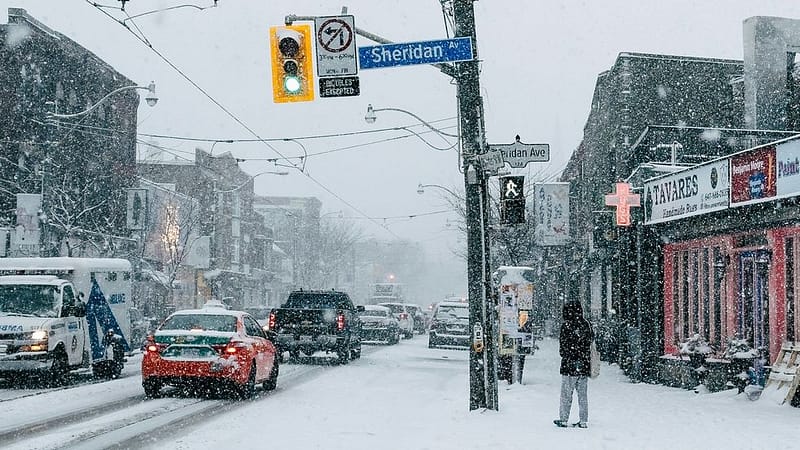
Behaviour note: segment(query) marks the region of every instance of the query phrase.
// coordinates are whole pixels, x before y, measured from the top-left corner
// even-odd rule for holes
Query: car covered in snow
[[[402,333],[404,338],[409,339],[413,337],[414,333],[414,317],[413,308],[409,307],[404,303],[384,302],[377,305],[389,308],[394,316],[398,321]]]
[[[147,338],[142,364],[142,383],[147,397],[157,397],[163,385],[199,387],[211,384],[218,389],[231,389],[244,399],[253,395],[256,384],[261,383],[266,391],[276,388],[279,366],[273,335],[263,329],[253,317],[244,312],[206,305],[203,309],[178,311],[170,315],[154,333]]]
[[[397,320],[389,309],[385,307],[376,305],[364,305],[364,311],[358,312],[362,323],[361,332],[361,337],[362,341],[383,341],[389,344],[395,344],[399,342],[401,331]]]
[[[464,302],[459,302],[443,301],[436,305],[430,324],[429,333],[429,348],[434,348],[442,346],[455,346],[468,348],[470,336],[469,331],[469,312],[468,303]]]

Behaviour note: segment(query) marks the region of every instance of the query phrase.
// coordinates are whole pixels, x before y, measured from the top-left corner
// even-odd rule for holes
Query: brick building
[[[111,96],[90,113],[75,119],[48,120],[47,113],[72,114],[84,111],[117,88],[137,85],[87,49],[36,20],[21,9],[9,8],[8,24],[0,25],[0,120],[0,221],[0,227],[14,227],[17,193],[43,194],[40,218],[45,218],[43,249],[31,248],[21,253],[66,256],[121,255],[130,243],[125,229],[126,191],[135,181],[135,150],[137,110],[139,97],[135,90],[126,90]],[[20,254],[20,246],[13,246],[8,254]]]

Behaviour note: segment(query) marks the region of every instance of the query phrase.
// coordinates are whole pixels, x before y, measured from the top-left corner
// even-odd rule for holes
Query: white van
[[[118,375],[118,371],[108,371],[107,367],[109,363],[103,338],[110,329],[117,336],[115,340],[127,354],[131,352],[130,346],[131,266],[128,260],[107,258],[0,258],[0,377],[26,372],[44,372],[54,381],[58,381],[70,370],[91,365],[95,373]]]

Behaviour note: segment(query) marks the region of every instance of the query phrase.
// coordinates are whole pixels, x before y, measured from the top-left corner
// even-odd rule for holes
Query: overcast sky
[[[702,1],[594,0],[483,0],[475,1],[479,56],[482,61],[481,86],[485,104],[487,140],[491,143],[511,143],[517,133],[527,143],[550,143],[552,162],[531,168],[534,173],[558,174],[580,141],[588,113],[597,74],[610,68],[618,54],[625,51],[742,59],[742,20],[757,15],[800,18],[800,2],[785,0],[708,0]],[[450,132],[455,132],[455,86],[434,67],[418,66],[360,71],[361,96],[341,99],[322,99],[300,104],[276,104],[272,101],[267,28],[283,23],[285,15],[338,15],[342,6],[328,0],[256,1],[219,0],[216,9],[184,8],[143,16],[127,23],[134,31],[138,28],[156,50],[262,138],[299,137],[353,132],[417,124],[415,119],[398,112],[379,112],[377,122],[369,126],[363,119],[367,105],[406,109]],[[390,233],[366,219],[359,220],[367,233],[382,239],[403,238],[425,242],[432,254],[447,259],[456,239],[455,227],[445,226],[452,213],[434,214],[407,220],[393,219],[447,209],[436,190],[417,195],[417,183],[438,184],[458,190],[463,183],[455,151],[436,151],[415,137],[384,141],[405,134],[397,131],[344,137],[301,140],[308,153],[331,152],[307,158],[307,176],[295,170],[288,176],[262,175],[256,179],[257,194],[315,196],[323,202],[323,213],[344,210],[346,216],[368,216],[388,226]],[[155,80],[160,100],[156,107],[139,106],[139,132],[216,139],[246,139],[255,137],[124,28],[84,0],[22,0],[2,2],[7,6],[24,8],[41,22],[80,43],[140,85]],[[350,0],[345,3],[360,28],[398,42],[447,38],[439,0]],[[230,151],[239,158],[271,158],[303,155],[300,144],[276,141],[271,148],[261,143],[217,144],[213,152]],[[213,0],[130,0],[125,7],[131,16],[156,9],[195,2],[197,6],[210,6]],[[192,158],[196,142],[162,139],[157,141],[181,157]],[[275,169],[266,161],[247,161],[241,166],[252,174]],[[424,134],[431,144],[442,148],[451,145],[432,134]],[[125,12],[106,8],[113,17],[125,19]],[[358,36],[357,46],[375,44]],[[103,0],[106,5],[120,5],[116,0]],[[0,21],[8,21],[4,7]]]

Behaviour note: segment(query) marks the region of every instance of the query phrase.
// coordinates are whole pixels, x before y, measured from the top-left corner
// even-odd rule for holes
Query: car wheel
[[[249,373],[248,379],[244,385],[240,386],[239,391],[239,395],[241,399],[247,399],[251,398],[254,394],[255,390],[256,372],[256,365],[255,361],[251,361],[251,367]]]
[[[349,362],[350,352],[349,344],[342,345],[337,351],[337,362],[341,365],[347,364]]]
[[[144,379],[142,384],[145,394],[146,398],[158,398],[160,395],[160,391],[162,387],[162,381],[152,378]]]
[[[354,359],[359,359],[361,356],[362,347],[361,346],[361,342],[359,341],[356,348],[352,348],[351,351],[350,358],[356,360]]]
[[[61,386],[65,384],[67,375],[69,371],[67,355],[62,348],[57,349],[51,366],[47,374],[47,384],[54,386]]]
[[[404,339],[409,339],[413,338],[413,331],[411,332],[405,332],[404,337],[406,338]]]
[[[278,358],[275,358],[271,372],[269,377],[265,382],[264,380],[263,386],[264,390],[269,391],[275,390],[277,386],[277,382],[279,371],[279,365]]]
[[[390,344],[394,345],[399,343],[401,336],[399,330],[395,332],[395,333],[390,340]]]

